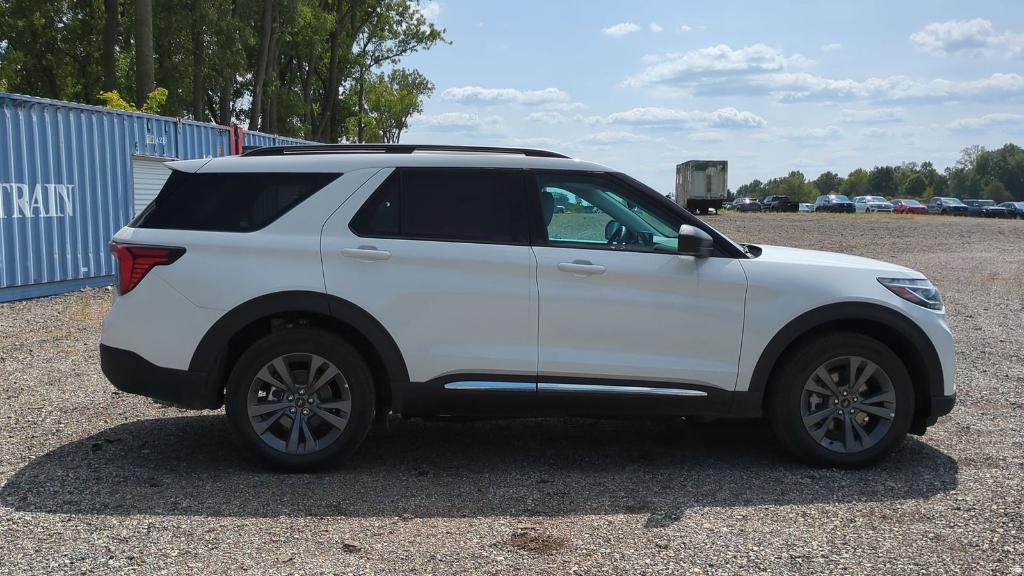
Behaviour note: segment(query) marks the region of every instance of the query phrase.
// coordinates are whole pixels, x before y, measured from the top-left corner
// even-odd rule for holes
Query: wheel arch
[[[857,332],[879,340],[893,350],[904,363],[911,377],[915,393],[915,415],[911,431],[919,434],[924,432],[931,408],[930,398],[943,395],[943,374],[936,349],[922,329],[911,319],[897,311],[881,305],[866,303],[837,303],[810,310],[793,319],[778,331],[762,352],[755,366],[747,392],[738,394],[731,411],[738,416],[759,416],[763,414],[773,375],[791,355],[795,354],[806,340],[826,332],[839,331]]]
[[[224,387],[231,369],[240,355],[253,343],[269,333],[295,325],[318,327],[336,334],[352,344],[364,358],[371,369],[377,394],[377,413],[384,416],[400,399],[398,393],[409,380],[408,370],[400,350],[390,333],[371,315],[360,307],[346,300],[328,294],[306,291],[286,291],[256,297],[231,309],[209,328],[194,351],[188,371],[206,373],[208,381],[208,405],[219,406],[223,403]]]

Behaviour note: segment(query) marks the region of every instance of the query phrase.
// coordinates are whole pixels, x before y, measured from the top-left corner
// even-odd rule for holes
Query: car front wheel
[[[226,414],[232,431],[239,443],[260,460],[275,467],[293,470],[306,470],[339,462],[353,452],[364,439],[373,421],[375,400],[371,373],[359,353],[346,342],[327,332],[309,328],[293,328],[276,332],[256,342],[238,360],[229,378],[225,403]]]
[[[914,411],[914,397],[911,379],[903,363],[886,345],[872,338],[856,333],[836,332],[813,340],[790,356],[771,384],[768,415],[777,437],[798,458],[811,465],[850,468],[862,467],[875,462],[889,453],[903,440],[911,425]]]

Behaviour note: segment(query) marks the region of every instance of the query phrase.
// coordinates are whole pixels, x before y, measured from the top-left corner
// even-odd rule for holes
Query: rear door
[[[534,257],[529,245],[529,206],[535,199],[525,193],[522,170],[407,168],[384,171],[365,185],[328,220],[322,235],[322,257],[327,291],[368,311],[392,335],[404,357],[412,382],[403,393],[405,412],[514,412],[526,409],[535,396],[537,359],[537,295]]]
[[[738,261],[729,257],[696,258],[676,254],[678,233],[683,217],[661,206],[644,193],[611,176],[578,172],[538,172],[535,191],[541,199],[543,234],[535,243],[540,304],[538,397],[540,404],[571,412],[684,412],[715,411],[735,387],[743,324],[746,278]],[[567,207],[565,213],[555,214],[542,208],[558,203]]]

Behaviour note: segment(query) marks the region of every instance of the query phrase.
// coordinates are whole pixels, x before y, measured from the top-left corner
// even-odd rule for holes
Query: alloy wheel
[[[801,415],[806,432],[818,443],[829,450],[840,453],[855,453],[869,449],[883,439],[891,427],[896,414],[896,395],[891,379],[881,367],[868,359],[858,356],[843,356],[828,361],[820,365],[805,382],[801,396]]]
[[[325,449],[338,439],[348,424],[352,406],[352,398],[349,385],[344,376],[333,363],[315,354],[296,353],[279,356],[267,363],[257,374],[250,384],[247,399],[248,417],[253,430],[262,441],[274,449],[290,454],[308,454]]]

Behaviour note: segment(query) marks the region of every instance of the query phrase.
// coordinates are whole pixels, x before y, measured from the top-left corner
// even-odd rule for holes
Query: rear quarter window
[[[130,226],[139,228],[231,232],[250,232],[265,227],[339,177],[340,173],[192,173],[173,171],[154,201],[136,217]]]

